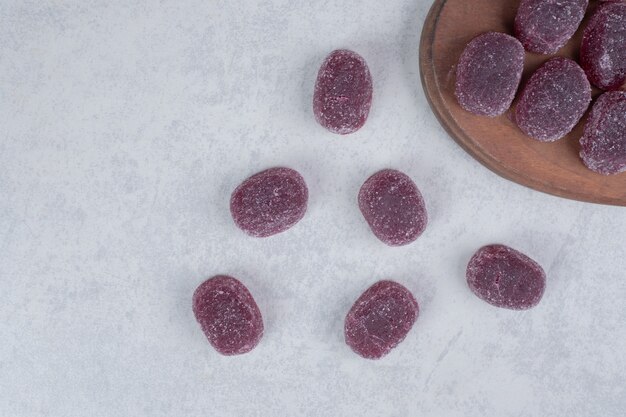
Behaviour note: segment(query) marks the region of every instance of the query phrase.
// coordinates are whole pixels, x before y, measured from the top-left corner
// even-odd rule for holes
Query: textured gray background
[[[538,193],[498,178],[467,155],[443,132],[427,106],[418,75],[418,40],[429,1],[180,1],[88,1],[2,0],[0,4],[0,410],[2,416],[452,416],[622,416],[626,407],[626,280],[626,209],[573,202]],[[212,350],[194,321],[190,303],[193,290],[203,280],[217,273],[233,274],[247,284],[265,316],[266,334],[256,350],[241,357],[221,357]],[[228,208],[229,194],[246,176],[277,164],[299,169],[310,186],[310,207],[304,220],[287,232],[268,239],[249,239],[233,225]],[[353,354],[343,343],[342,321],[353,300],[374,281],[392,277],[412,290],[422,306],[419,320],[402,345],[381,361],[367,361]],[[316,71],[324,56],[338,46],[352,48],[367,58],[375,84],[374,103],[366,127],[348,138],[331,135],[316,124],[310,109]],[[464,283],[464,268],[474,249],[489,242],[504,242],[529,254],[545,267],[549,281],[542,304],[529,312],[512,312],[493,308],[473,296]],[[374,238],[358,211],[355,194],[366,177],[385,166],[407,172],[422,190],[430,213],[430,225],[418,242],[403,248],[388,248]]]

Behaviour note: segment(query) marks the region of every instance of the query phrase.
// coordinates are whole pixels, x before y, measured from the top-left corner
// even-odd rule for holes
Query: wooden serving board
[[[503,177],[536,190],[571,199],[596,203],[626,206],[626,173],[610,176],[603,176],[587,169],[579,158],[579,142],[587,114],[573,131],[564,138],[552,143],[539,142],[524,135],[511,119],[511,110],[497,118],[480,117],[465,111],[459,106],[454,95],[456,64],[466,44],[474,37],[486,31],[497,31],[513,34],[513,24],[519,0],[435,0],[424,24],[420,46],[420,69],[423,86],[430,105],[443,127],[464,149],[485,166]],[[578,31],[568,44],[555,55],[526,54],[522,85],[537,67],[553,56],[557,55],[577,59],[583,29],[595,4],[592,0],[586,18]],[[594,98],[601,93],[594,89]]]

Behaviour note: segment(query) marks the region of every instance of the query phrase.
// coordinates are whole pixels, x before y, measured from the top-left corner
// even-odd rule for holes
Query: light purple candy
[[[405,245],[414,241],[423,233],[428,221],[426,207],[420,191],[412,180],[405,174],[395,170],[387,169],[378,172],[370,177],[361,187],[358,198],[359,208],[374,234],[382,241],[391,246]]]
[[[514,29],[515,35],[528,51],[543,54],[553,54],[566,44],[576,31],[584,16],[589,0],[521,0],[515,20]]]
[[[193,312],[203,332],[212,346],[220,353],[224,355],[237,355],[246,353],[256,347],[263,335],[264,327],[261,313],[254,299],[246,287],[237,279],[227,276],[216,276],[204,282],[195,290],[192,302]]]
[[[284,231],[290,228],[303,218],[307,209],[308,195],[308,190],[304,180],[297,171],[287,168],[272,168],[253,175],[236,188],[231,197],[230,206],[232,216],[237,226],[250,235],[256,237],[267,237]]]
[[[566,58],[556,57],[548,61],[535,71],[526,84],[520,95],[515,111],[515,120],[518,126],[526,135],[543,142],[551,142],[561,138],[571,131],[585,113],[591,101],[591,87],[584,72],[575,61]]]
[[[346,317],[344,327],[345,343],[356,353],[367,359],[378,359],[386,355],[394,348],[403,341],[417,319],[419,312],[419,307],[415,298],[407,288],[393,281],[385,280],[376,283],[366,290],[355,302]]]
[[[626,171],[626,91],[614,91],[602,94],[595,102],[585,125],[584,134],[580,140],[581,148],[580,155],[585,165],[590,169],[603,175],[615,174]]]
[[[507,34],[496,32],[488,32],[478,36],[469,42],[462,53],[457,67],[456,76],[455,95],[462,108],[474,114],[493,117],[503,114],[511,105],[520,82],[523,68],[524,56],[524,49],[518,40]]]
[[[626,2],[610,1],[598,6],[588,23],[584,31],[580,52],[580,62],[592,84],[604,90],[618,90],[626,81]]]
[[[342,49],[331,52],[322,65],[318,73],[314,92],[313,107],[315,118],[320,124],[331,132],[343,135],[352,133],[360,129],[367,120],[372,100],[372,79],[366,61],[358,54],[349,50]]]
[[[546,276],[542,267],[532,259],[522,253],[504,245],[493,244],[483,247],[476,252],[468,263],[466,275],[468,285],[474,294],[483,300],[497,307],[518,310],[528,309],[538,304],[542,297],[545,289]]]

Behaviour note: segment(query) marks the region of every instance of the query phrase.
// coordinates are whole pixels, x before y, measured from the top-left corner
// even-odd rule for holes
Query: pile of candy
[[[626,2],[609,0],[597,5],[584,29],[580,50],[580,66],[573,60],[561,57],[553,57],[535,71],[521,90],[514,111],[514,119],[521,131],[528,136],[542,142],[556,141],[570,133],[586,112],[592,100],[591,85],[606,91],[618,90],[626,81]],[[462,108],[477,115],[493,117],[500,116],[510,108],[519,85],[524,63],[524,48],[531,53],[550,54],[558,52],[570,39],[580,26],[588,6],[588,0],[522,0],[515,19],[514,32],[517,39],[504,33],[492,32],[479,35],[466,46],[457,65],[455,95]],[[608,92],[601,95],[593,105],[581,139],[581,159],[589,169],[604,175],[615,174],[626,171],[626,95],[622,92]]]

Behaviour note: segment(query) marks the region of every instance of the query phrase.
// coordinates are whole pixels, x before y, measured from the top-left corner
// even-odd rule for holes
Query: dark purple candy
[[[476,252],[468,263],[466,274],[467,282],[471,290],[481,299],[497,307],[519,310],[528,309],[538,304],[544,294],[546,277],[544,271],[539,264],[520,252],[503,245],[494,244],[483,247]]]
[[[586,123],[583,136],[580,140],[581,148],[580,155],[587,168],[604,175],[615,174],[626,171],[626,91],[614,91],[602,94],[595,102]]]
[[[588,4],[588,0],[521,0],[515,20],[514,29],[515,35],[528,51],[543,54],[553,54],[563,47],[576,31],[582,21]]]
[[[566,58],[556,57],[546,62],[532,75],[521,93],[515,111],[515,119],[518,126],[526,135],[543,142],[551,142],[561,138],[571,131],[585,113],[591,101],[591,87],[584,72],[576,62]]]
[[[341,49],[333,51],[326,59],[319,70],[315,86],[313,105],[314,114],[316,119],[320,124],[331,132],[343,135],[352,133],[360,129],[365,123],[369,113],[372,99],[372,79],[367,64],[361,56],[350,50]]]
[[[346,344],[356,353],[367,359],[378,359],[386,355],[404,339],[417,319],[419,312],[419,305],[409,290],[396,282],[385,280],[376,283],[364,292],[355,302],[346,317],[344,331]]]
[[[382,241],[391,246],[405,245],[414,241],[422,234],[427,224],[427,213],[422,195],[413,181],[405,174],[395,170],[387,169],[378,172],[370,177],[361,187],[358,198],[359,208],[374,234]]]
[[[227,276],[216,276],[202,283],[195,291],[193,297],[193,311],[196,318],[211,345],[220,353],[224,355],[234,355],[246,353],[253,349],[259,342],[262,337],[264,328],[261,313],[254,299],[245,286],[237,279]]]
[[[457,67],[455,93],[457,99],[462,108],[474,114],[494,117],[502,114],[510,107],[520,82],[523,68],[524,54],[524,49],[518,40],[507,34],[496,32],[489,32],[478,36],[468,43],[461,56]]]
[[[250,235],[256,237],[267,237],[285,231],[302,219],[307,209],[308,195],[308,190],[303,178],[297,171],[287,168],[272,168],[261,172],[247,179],[235,189],[231,197],[230,206],[232,216],[237,226]]]
[[[604,90],[618,90],[626,81],[626,3],[613,1],[602,4],[596,9],[584,31],[580,52],[580,62],[592,84]]]

